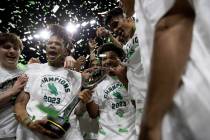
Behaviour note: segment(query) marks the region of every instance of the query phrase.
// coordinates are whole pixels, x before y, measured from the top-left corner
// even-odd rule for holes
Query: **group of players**
[[[71,128],[67,130],[65,134],[61,139],[67,140],[72,139],[78,140],[83,138],[79,124],[78,117],[86,111],[89,117],[94,119],[97,118],[97,139],[102,140],[134,140],[138,139],[143,140],[187,140],[191,139],[200,140],[209,140],[209,136],[210,110],[209,105],[210,97],[208,93],[210,85],[210,80],[208,72],[210,66],[209,61],[209,52],[208,45],[210,42],[210,32],[208,29],[208,23],[210,23],[207,12],[209,3],[205,0],[201,1],[194,0],[190,1],[186,0],[152,0],[148,1],[140,0],[120,0],[121,8],[116,8],[108,12],[105,22],[106,27],[99,27],[96,32],[97,37],[108,41],[99,47],[93,38],[89,43],[90,49],[90,62],[89,69],[80,68],[84,65],[85,57],[81,57],[76,60],[71,56],[72,42],[67,32],[59,25],[50,25],[51,34],[46,46],[46,55],[48,63],[44,64],[36,63],[28,64],[26,71],[21,71],[17,66],[18,60],[23,47],[21,42],[16,35],[9,33],[0,33],[0,134],[0,139],[9,140],[34,140],[51,139],[58,136],[57,134],[46,128],[47,121],[46,118],[49,114],[49,110],[54,110],[58,111],[61,117],[65,113],[65,109],[76,95],[82,100],[76,107],[74,113],[71,114],[68,120],[71,124]],[[94,87],[90,89],[82,88],[82,77],[91,73],[91,69],[106,68],[106,77]],[[136,13],[135,19],[131,16]],[[44,109],[46,106],[48,111]]]

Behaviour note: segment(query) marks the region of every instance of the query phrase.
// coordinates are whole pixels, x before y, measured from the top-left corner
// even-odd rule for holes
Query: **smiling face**
[[[129,40],[132,35],[132,30],[134,25],[132,20],[129,18],[118,17],[114,17],[110,22],[110,30],[114,32],[115,33],[117,38],[120,42],[124,44]]]
[[[115,52],[111,51],[107,51],[103,53],[104,57],[103,55],[101,62],[103,67],[109,67],[107,68],[111,67],[114,68],[112,67],[117,67],[118,66],[120,61],[119,57]]]
[[[57,67],[59,67],[63,66],[63,64],[64,60],[68,53],[68,52],[64,45],[65,44],[63,39],[56,36],[51,36],[49,40],[48,41],[46,50],[46,54],[49,65]]]
[[[102,66],[108,68],[108,69],[117,67],[118,65],[119,67],[120,62],[121,62],[119,57],[118,54],[114,53],[116,52],[111,51],[107,51],[103,53],[104,57],[102,57],[101,62]],[[115,74],[112,72],[110,71],[108,72],[110,76],[114,76]]]
[[[12,70],[16,69],[17,67],[18,60],[21,52],[20,49],[21,48],[17,46],[10,42],[5,42],[5,43],[0,45],[0,63],[1,67]]]

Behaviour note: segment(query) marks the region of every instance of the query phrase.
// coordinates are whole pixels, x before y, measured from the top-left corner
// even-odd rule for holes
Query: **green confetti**
[[[56,110],[52,108],[44,106],[43,104],[39,104],[37,107],[43,112],[48,114],[50,116],[54,118],[57,118],[59,115],[59,111]]]
[[[119,127],[118,132],[123,133],[128,132],[128,129],[126,128],[120,128]]]
[[[18,63],[17,66],[17,68],[23,71],[25,71],[27,69],[27,65],[23,65],[22,63]]]
[[[35,1],[28,1],[31,5],[35,5]]]

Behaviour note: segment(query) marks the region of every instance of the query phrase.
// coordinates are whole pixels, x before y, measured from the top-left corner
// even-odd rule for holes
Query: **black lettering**
[[[116,108],[119,108],[119,103],[116,103]]]
[[[66,91],[64,92],[70,92],[70,89],[68,88],[64,90]]]
[[[47,102],[47,96],[45,95],[43,99],[44,99],[45,102]]]
[[[109,93],[108,90],[103,91],[106,93],[104,94],[108,94]]]
[[[49,77],[49,82],[52,81],[54,81],[54,78],[53,77]]]
[[[54,80],[57,81],[60,79],[56,77]]]
[[[61,83],[63,85],[66,83],[65,80],[62,80]]]
[[[51,102],[51,97],[48,97],[48,102]]]
[[[126,107],[126,102],[125,101],[122,102],[124,107],[125,105]]]
[[[61,83],[62,78],[61,80],[60,78],[58,82]]]
[[[104,94],[104,95],[105,100],[108,96],[107,94]]]
[[[43,80],[45,81],[42,83],[48,82],[48,80],[45,76]]]
[[[110,93],[112,91],[112,87],[110,87],[108,89]]]
[[[112,103],[112,109],[115,109],[115,104]]]
[[[56,104],[60,104],[60,98],[57,98],[56,103]]]
[[[55,103],[56,99],[54,96],[51,100],[52,103]]]
[[[112,90],[116,89],[117,88],[117,84],[116,84],[112,86]]]
[[[69,86],[70,85],[67,84],[63,85],[65,89],[69,87]]]

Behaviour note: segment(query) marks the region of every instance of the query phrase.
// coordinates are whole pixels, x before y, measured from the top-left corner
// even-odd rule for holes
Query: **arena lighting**
[[[50,35],[50,32],[47,30],[42,30],[42,32],[41,30],[39,34],[40,38],[45,39],[49,39]]]
[[[89,23],[92,25],[96,24],[97,21],[93,19],[94,20],[88,21],[86,21],[81,24],[77,23],[78,24],[74,24],[69,22],[66,26],[67,27],[65,27],[68,32],[72,33],[72,34],[76,32],[78,28],[87,26]],[[49,39],[50,35],[50,32],[48,30],[44,29],[42,30],[38,33],[33,35],[33,36],[23,38],[22,41],[31,40],[34,38],[37,39],[45,39],[43,40]],[[27,34],[31,32],[26,32]]]
[[[32,47],[31,47],[28,49],[35,51],[36,49]]]
[[[33,38],[34,37],[30,36],[29,35],[28,40],[32,40]]]
[[[75,33],[77,30],[77,26],[71,23],[68,23],[66,27],[66,30],[71,33]]]
[[[44,51],[42,52],[46,54],[46,50],[42,50]]]
[[[26,41],[28,39],[24,37],[22,40],[22,41]]]
[[[41,38],[40,37],[40,35],[39,34],[35,34],[33,37],[37,39]]]
[[[88,24],[88,22],[84,22],[80,25],[84,27]]]
[[[102,58],[106,57],[108,55],[104,54],[99,54],[99,57]]]
[[[92,25],[94,25],[96,22],[96,20],[91,20],[90,23]]]
[[[76,24],[76,26],[78,29],[81,25],[80,24]]]
[[[54,13],[56,13],[59,8],[59,5],[55,5],[52,11]]]

